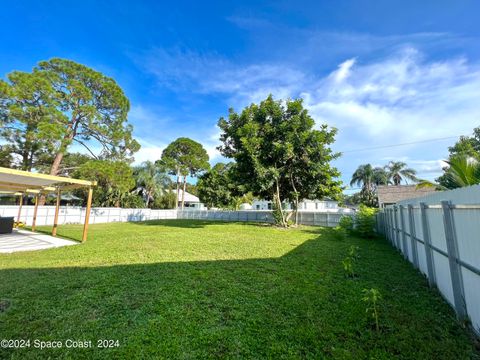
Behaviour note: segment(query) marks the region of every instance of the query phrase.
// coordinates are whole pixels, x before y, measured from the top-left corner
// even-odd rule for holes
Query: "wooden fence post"
[[[411,242],[412,254],[413,262],[416,268],[420,268],[419,267],[418,253],[416,236],[415,221],[413,211],[413,206],[410,204],[407,205],[408,214],[409,226],[409,230]]]
[[[455,309],[457,313],[457,317],[460,319],[466,318],[467,313],[466,309],[465,298],[461,266],[459,262],[459,258],[458,247],[455,229],[454,218],[450,201],[442,201],[443,217],[444,221],[445,235],[447,245],[447,249],[452,285]]]
[[[431,239],[430,232],[427,215],[427,206],[424,202],[420,202],[420,211],[422,223],[422,228],[423,238],[426,256],[427,270],[428,281],[430,286],[434,286],[436,283],[434,263],[433,255],[433,251],[431,245]]]
[[[400,214],[401,228],[402,238],[402,242],[403,254],[405,259],[409,260],[409,255],[406,237],[405,221],[404,216],[404,210],[403,212],[404,206],[402,205],[399,206]]]

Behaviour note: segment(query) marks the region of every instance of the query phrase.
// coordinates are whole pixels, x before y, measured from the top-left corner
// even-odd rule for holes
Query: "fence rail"
[[[480,185],[471,187],[431,194],[424,197],[400,202],[381,210],[377,216],[377,231],[385,236],[404,256],[409,261],[428,278],[430,286],[436,286],[446,300],[452,305],[460,319],[469,319],[475,332],[480,336]]]
[[[229,221],[252,222],[274,223],[272,212],[272,210],[252,210],[238,211],[216,210],[178,210],[178,219],[195,219],[214,220]],[[345,212],[341,211],[337,212],[325,211],[298,211],[299,223],[303,225],[320,226],[333,227],[337,226],[342,216],[353,216],[353,212]]]

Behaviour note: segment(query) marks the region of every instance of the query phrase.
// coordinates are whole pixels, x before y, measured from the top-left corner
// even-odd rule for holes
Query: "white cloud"
[[[163,149],[168,145],[160,143],[156,144],[139,138],[139,142],[141,146],[140,150],[134,154],[135,162],[134,160],[134,165],[138,165],[146,161],[150,161],[154,162],[160,159]]]
[[[371,64],[342,66],[325,79],[320,80],[317,86],[304,93],[306,105],[311,111],[314,117],[346,131],[358,129],[366,142],[383,143],[393,143],[464,134],[470,132],[473,127],[477,126],[480,115],[480,67],[476,64],[468,64],[465,59],[456,59],[439,62],[427,62],[413,49],[407,49],[388,59]],[[348,68],[348,76],[345,76],[344,68]],[[338,81],[339,74],[343,81]]]
[[[277,98],[304,97],[304,103],[318,123],[326,123],[339,129],[338,139],[334,148],[340,151],[358,148],[411,142],[470,133],[473,128],[479,125],[480,113],[480,64],[470,62],[464,57],[449,58],[442,60],[430,60],[415,46],[394,44],[400,40],[394,37],[384,40],[395,50],[387,57],[365,61],[361,55],[347,57],[332,71],[321,76],[307,66],[302,69],[284,62],[237,64],[216,54],[203,54],[178,50],[168,51],[157,49],[142,56],[142,66],[156,77],[159,83],[176,91],[197,94],[222,94],[229,104],[239,109],[251,102],[258,102],[271,93]],[[361,163],[377,163],[382,157],[390,156],[397,159],[408,155],[408,163],[429,178],[440,175],[442,165],[439,159],[446,153],[448,143],[433,143],[366,152],[356,156],[353,161],[351,156],[338,160],[339,168],[348,175]],[[216,139],[202,140],[212,159],[217,159],[221,156],[216,149],[218,145],[218,128],[213,133]],[[441,43],[442,34],[418,34],[421,39],[433,38]],[[377,49],[379,40],[367,38],[362,43],[374,42]],[[445,36],[445,41],[451,41],[452,37]]]
[[[304,73],[284,64],[249,64],[240,66],[216,54],[201,54],[186,50],[173,49],[169,51],[162,49],[156,49],[136,59],[137,63],[148,72],[156,76],[159,84],[180,92],[190,92],[204,94],[229,94],[233,103],[243,105],[261,100],[271,93],[279,97],[288,97],[301,90],[301,85],[305,82]]]

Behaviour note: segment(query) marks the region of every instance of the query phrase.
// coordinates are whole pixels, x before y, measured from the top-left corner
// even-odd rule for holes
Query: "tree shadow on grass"
[[[469,344],[467,333],[455,322],[451,308],[421,285],[422,279],[392,251],[385,261],[371,264],[355,282],[345,280],[338,258],[337,244],[320,238],[307,241],[282,257],[261,259],[154,263],[91,267],[8,269],[0,271],[0,297],[9,301],[9,308],[0,315],[0,334],[2,338],[57,340],[75,339],[92,340],[95,346],[90,349],[15,349],[0,349],[0,358],[10,358],[35,359],[51,357],[74,358],[277,358],[313,358],[336,357],[368,358],[374,355],[385,358],[400,354],[406,358],[415,358],[418,353],[424,358],[464,358]],[[382,322],[392,321],[389,332],[378,336],[369,328],[364,305],[360,300],[361,289],[374,281],[386,300],[391,313],[382,313]],[[108,349],[96,349],[97,339],[119,340],[120,346]],[[396,286],[406,290],[403,296],[389,296],[389,291]],[[397,267],[402,271],[382,272],[386,263]],[[444,330],[442,337],[431,336],[432,328]],[[448,316],[438,316],[439,311]],[[408,300],[415,295],[415,301]]]

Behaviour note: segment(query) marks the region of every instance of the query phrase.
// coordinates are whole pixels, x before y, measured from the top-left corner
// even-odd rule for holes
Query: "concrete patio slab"
[[[10,253],[22,251],[42,250],[43,249],[66,246],[78,244],[77,242],[54,237],[49,235],[37,233],[25,230],[20,230],[16,229],[10,234],[0,234],[0,253]]]

